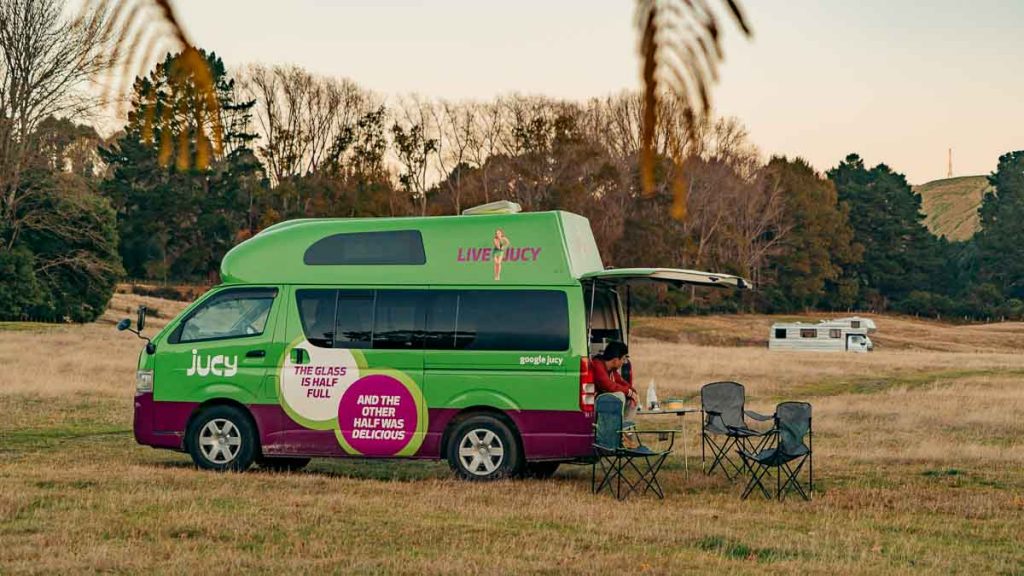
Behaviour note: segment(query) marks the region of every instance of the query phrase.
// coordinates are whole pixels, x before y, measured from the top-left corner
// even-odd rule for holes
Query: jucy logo
[[[186,372],[187,376],[197,375],[204,377],[212,373],[215,376],[233,377],[237,373],[238,363],[237,356],[228,357],[224,355],[206,356],[205,362],[205,366],[202,358],[197,353],[197,349],[192,349],[192,363],[190,368]]]
[[[495,231],[490,247],[458,247],[456,262],[493,262],[494,281],[500,281],[503,264],[507,262],[536,262],[539,258],[542,248],[534,246],[513,247],[511,240],[505,234],[500,228]]]

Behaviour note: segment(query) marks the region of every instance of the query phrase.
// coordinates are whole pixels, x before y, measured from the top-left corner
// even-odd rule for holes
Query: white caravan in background
[[[843,319],[823,321],[817,324],[796,322],[790,323],[776,323],[772,325],[769,342],[769,350],[778,351],[828,351],[869,352],[873,349],[873,343],[867,333],[878,329],[871,319],[851,318]]]

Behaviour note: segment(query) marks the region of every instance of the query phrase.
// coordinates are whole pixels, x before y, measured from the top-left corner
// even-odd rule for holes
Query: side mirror
[[[142,335],[141,332],[145,325],[146,306],[139,306],[136,324],[138,329],[133,329],[131,320],[127,318],[120,320],[116,325],[117,331],[129,331],[147,342],[146,347],[146,353],[151,354],[155,353],[156,347],[148,337]]]

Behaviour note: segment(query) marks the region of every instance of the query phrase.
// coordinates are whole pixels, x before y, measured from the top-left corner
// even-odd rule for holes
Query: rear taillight
[[[136,394],[149,393],[153,391],[153,370],[138,370],[136,377]]]
[[[593,412],[595,401],[595,385],[593,381],[593,375],[591,371],[590,362],[589,358],[583,357],[580,363],[580,409],[584,412]]]

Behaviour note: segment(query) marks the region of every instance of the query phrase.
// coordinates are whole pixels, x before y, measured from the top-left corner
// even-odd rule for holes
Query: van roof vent
[[[463,215],[505,214],[514,214],[522,212],[522,207],[517,203],[506,200],[501,200],[469,208],[462,211]]]

